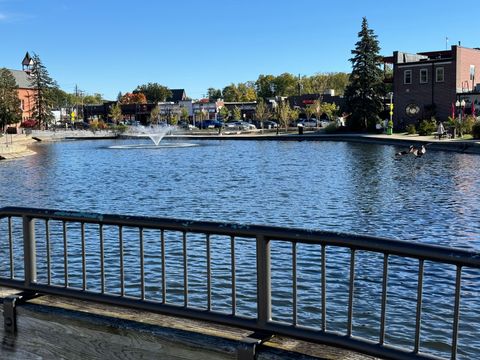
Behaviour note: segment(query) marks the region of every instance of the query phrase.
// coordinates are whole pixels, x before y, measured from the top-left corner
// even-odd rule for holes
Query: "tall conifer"
[[[48,128],[49,124],[53,118],[53,115],[51,111],[52,105],[52,89],[58,87],[56,83],[49,75],[48,71],[41,61],[40,57],[36,54],[33,55],[33,64],[30,75],[32,84],[36,91],[34,98],[33,116],[37,120],[40,127]]]
[[[356,44],[356,48],[350,52],[354,55],[350,60],[352,63],[352,70],[349,83],[346,89],[345,94],[348,108],[351,114],[348,120],[348,124],[352,129],[359,130],[373,129],[379,118],[379,114],[383,110],[382,97],[384,94],[384,87],[381,67],[382,62],[382,58],[379,54],[380,49],[377,37],[372,30],[368,28],[367,20],[364,16],[361,30],[358,34],[359,40]]]

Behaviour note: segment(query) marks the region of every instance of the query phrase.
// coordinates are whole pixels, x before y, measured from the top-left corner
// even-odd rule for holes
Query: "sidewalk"
[[[26,146],[35,142],[35,140],[30,137],[23,134],[7,134],[0,137],[0,160],[13,159],[36,154]]]

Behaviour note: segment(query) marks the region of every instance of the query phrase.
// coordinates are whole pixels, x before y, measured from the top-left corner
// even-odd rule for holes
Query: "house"
[[[177,104],[181,101],[187,100],[187,96],[185,90],[183,89],[170,89],[170,90],[172,94],[169,98],[166,99],[166,102],[172,102],[176,104]]]
[[[456,101],[463,96],[469,95],[469,103],[478,103],[480,98],[477,91],[480,86],[480,48],[468,48],[459,45],[452,46],[447,50],[424,52],[413,54],[397,51],[390,57],[384,57],[384,63],[393,64],[393,114],[394,128],[403,129],[409,124],[415,124],[424,119],[429,119],[434,116],[436,120],[445,121],[460,111],[467,110],[455,108]]]
[[[22,62],[22,70],[15,70],[9,69],[15,80],[18,87],[18,96],[21,103],[22,115],[22,121],[32,119],[33,115],[33,111],[35,102],[36,93],[37,93],[31,81],[30,74],[33,65],[33,61],[28,52],[27,52]]]

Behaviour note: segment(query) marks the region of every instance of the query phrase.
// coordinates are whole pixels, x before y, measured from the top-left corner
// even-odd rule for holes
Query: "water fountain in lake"
[[[198,144],[186,143],[177,143],[175,142],[161,143],[162,139],[169,133],[177,129],[175,126],[158,126],[160,125],[143,126],[142,125],[130,127],[129,129],[124,135],[129,138],[148,138],[154,143],[142,144],[136,144],[118,145],[110,146],[110,148],[115,149],[158,149],[162,148],[183,147],[188,147],[195,146]]]

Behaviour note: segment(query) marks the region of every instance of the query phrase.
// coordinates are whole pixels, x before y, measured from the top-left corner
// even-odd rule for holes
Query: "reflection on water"
[[[35,148],[38,155],[15,161],[0,163],[0,200],[3,205],[17,205],[134,214],[292,226],[368,234],[475,249],[479,249],[480,222],[475,221],[480,216],[479,188],[480,156],[431,151],[423,158],[404,157],[397,161],[393,154],[400,149],[389,146],[327,142],[274,142],[208,141],[197,147],[181,148],[113,150],[108,146],[135,145],[134,141],[119,141],[89,141],[40,144]]]
[[[0,162],[0,203],[4,206],[26,206],[127,214],[287,226],[367,234],[476,250],[480,251],[480,156],[430,151],[421,159],[406,156],[395,160],[396,147],[338,142],[281,142],[205,141],[199,146],[186,148],[124,149],[117,147],[139,144],[139,141],[113,141],[109,140],[39,144],[34,148],[38,155],[15,161]],[[424,310],[421,327],[430,334],[420,341],[441,355],[448,352],[452,324],[448,316],[452,311],[455,269],[425,263]],[[414,333],[418,262],[391,257],[389,277],[393,285],[388,289],[387,342],[413,349],[413,343],[406,339]],[[356,268],[353,333],[376,341],[380,325],[381,269],[383,257],[361,252],[357,254]],[[297,250],[298,324],[319,327],[321,320],[321,249],[317,246],[299,245]],[[327,248],[327,304],[335,303],[325,311],[329,329],[342,332],[347,326],[349,253],[341,249]],[[291,246],[278,242],[272,246],[272,281],[273,319],[292,322],[292,289]],[[460,355],[470,359],[480,352],[478,333],[478,309],[479,272],[465,269],[462,291]],[[255,313],[254,245],[246,240],[236,239],[237,310],[248,317]],[[231,306],[230,288],[230,239],[212,237],[212,309],[226,312]],[[206,309],[207,290],[203,281],[206,273],[205,238],[191,237],[188,243],[188,280],[191,304]],[[179,234],[165,233],[167,301],[182,305],[183,299],[182,241]],[[145,233],[145,298],[161,299],[163,285],[157,274],[161,271],[159,235]],[[135,229],[124,229],[125,244],[130,244],[124,258],[126,295],[139,296],[139,262],[138,234]],[[107,291],[115,292],[120,284],[118,230],[105,228],[105,250],[108,260],[105,276]],[[99,264],[98,229],[86,226],[87,268],[87,288],[99,288]],[[64,270],[61,224],[51,223],[52,283],[62,278]],[[79,229],[68,228],[72,251],[69,255],[69,271],[76,272],[68,279],[73,286],[82,287]],[[40,264],[39,275],[45,281],[46,264]],[[4,255],[8,244],[2,242],[0,252]],[[38,251],[45,253],[45,244],[39,244]],[[405,313],[414,321],[406,322]],[[21,257],[14,260],[21,265]]]

